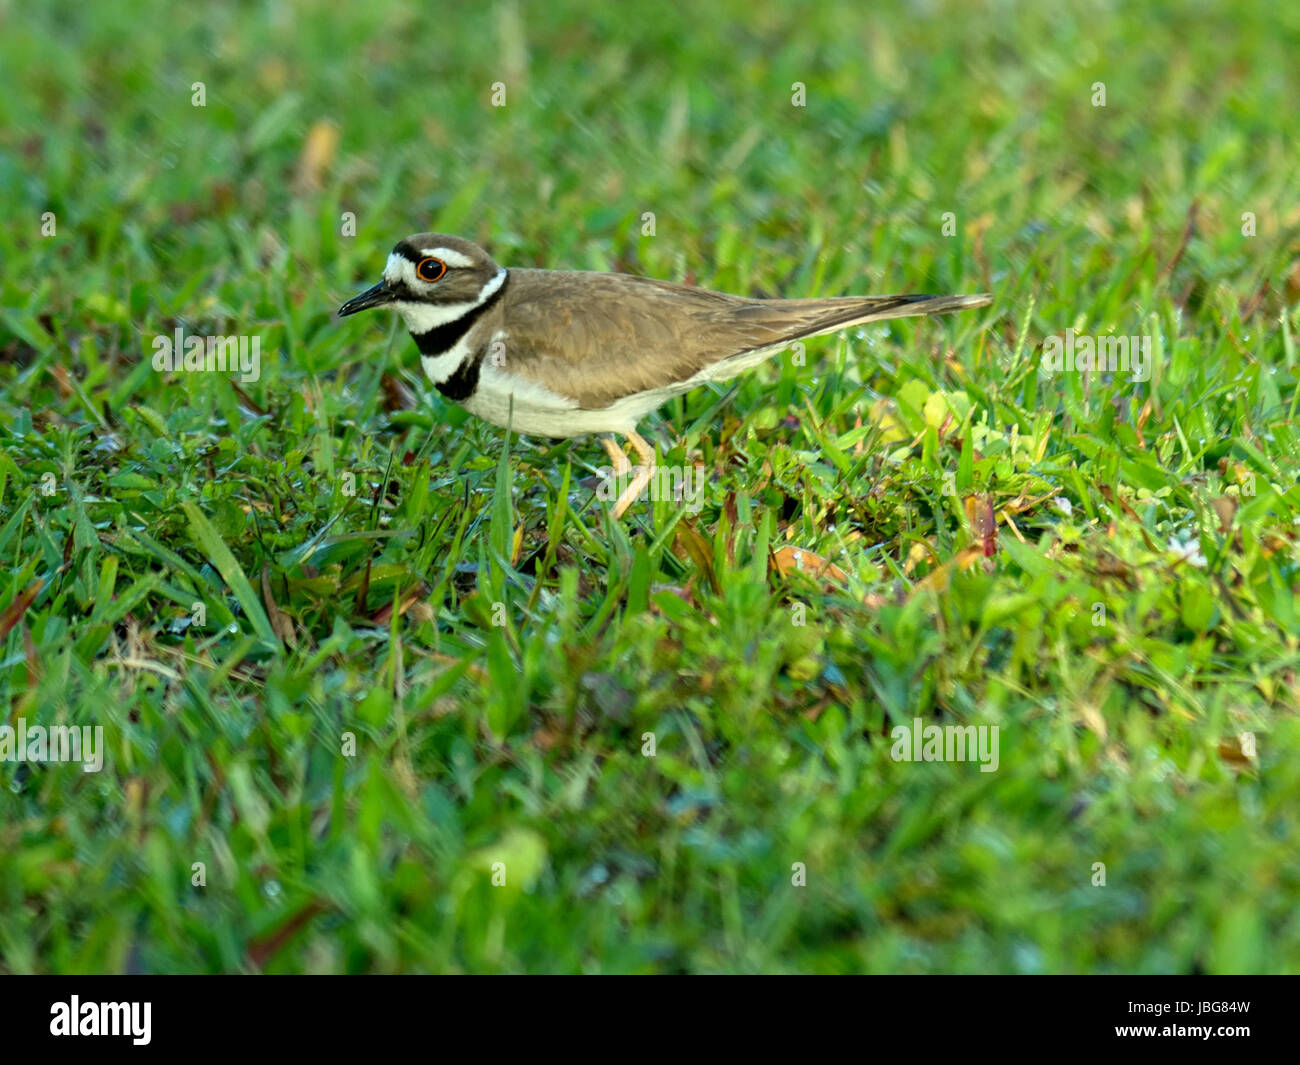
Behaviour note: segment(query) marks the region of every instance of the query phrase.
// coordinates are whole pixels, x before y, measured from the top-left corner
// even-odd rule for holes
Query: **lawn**
[[[827,3],[585,4],[89,3],[0,3],[0,713],[11,728],[101,728],[103,765],[0,759],[0,972],[1300,972],[1300,315],[1299,9],[1260,3]],[[665,464],[704,467],[699,505],[648,499],[615,523],[599,496],[600,443],[519,437],[477,420],[436,393],[395,315],[333,316],[338,304],[375,280],[396,240],[427,229],[478,240],[504,265],[627,271],[750,296],[992,292],[990,308],[819,337],[735,381],[676,398],[640,426]],[[899,760],[893,730],[923,725],[998,727],[998,762]],[[156,370],[155,352],[177,334],[256,340],[257,374]],[[1133,337],[1145,372],[1053,366],[1044,357],[1082,338]]]

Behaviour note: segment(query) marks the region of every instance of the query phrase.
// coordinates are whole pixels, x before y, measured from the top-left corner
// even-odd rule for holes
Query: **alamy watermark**
[[[99,772],[104,764],[103,726],[28,726],[25,718],[19,717],[16,729],[9,725],[0,725],[0,761],[42,763],[81,762],[85,772]]]
[[[890,735],[894,742],[889,754],[894,761],[945,761],[950,762],[979,761],[981,772],[996,772],[1000,762],[999,745],[999,726],[971,725],[967,726],[927,724],[919,716],[909,725],[899,725],[891,729]]]
[[[185,336],[182,328],[178,326],[172,336],[159,335],[154,338],[152,364],[154,370],[160,372],[219,372],[238,373],[243,383],[256,382],[260,376],[261,353],[259,336]]]
[[[667,500],[684,502],[686,510],[694,515],[703,507],[703,490],[708,471],[705,466],[673,466],[659,465],[653,467],[635,499],[640,500]],[[597,498],[605,502],[615,502],[646,469],[640,465],[628,467],[622,474],[609,467],[597,468],[600,479],[596,492]]]
[[[136,1002],[132,1001],[114,1002],[81,1001],[78,995],[72,995],[69,1001],[57,1001],[52,1004],[49,1031],[52,1036],[108,1036],[131,1037],[133,1045],[148,1045],[151,1041],[151,1002]]]
[[[1087,371],[1131,373],[1133,380],[1143,382],[1150,379],[1153,363],[1151,336],[1077,335],[1073,329],[1066,329],[1064,338],[1053,335],[1044,340],[1041,367],[1046,372],[1080,372]]]

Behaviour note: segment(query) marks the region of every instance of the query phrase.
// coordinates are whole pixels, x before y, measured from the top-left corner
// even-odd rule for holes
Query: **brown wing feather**
[[[521,269],[512,270],[503,318],[508,362],[513,372],[561,394],[573,396],[584,410],[603,408],[625,396],[684,381],[733,356],[873,320],[984,305],[988,298],[907,296],[779,300],[754,300],[630,275]]]

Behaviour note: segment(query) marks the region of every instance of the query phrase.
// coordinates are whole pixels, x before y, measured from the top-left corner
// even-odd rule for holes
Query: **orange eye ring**
[[[445,262],[433,257],[426,257],[419,262],[415,268],[417,277],[421,280],[430,283],[440,280],[446,274],[447,266]]]

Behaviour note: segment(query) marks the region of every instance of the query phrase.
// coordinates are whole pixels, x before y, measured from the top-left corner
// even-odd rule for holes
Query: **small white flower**
[[[1171,540],[1169,544],[1169,549],[1175,556],[1193,566],[1200,568],[1206,568],[1207,560],[1202,552],[1199,540],[1193,539],[1182,542]]]

